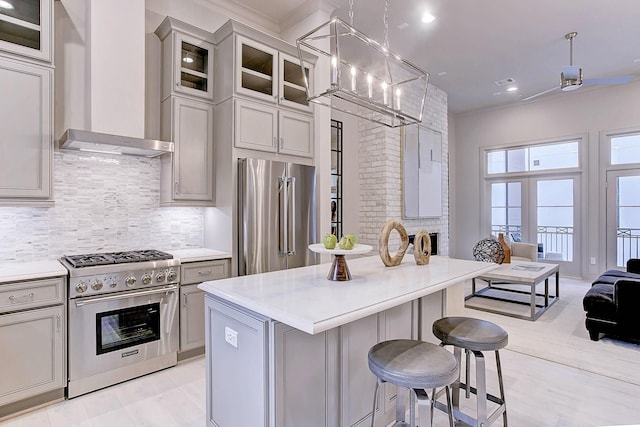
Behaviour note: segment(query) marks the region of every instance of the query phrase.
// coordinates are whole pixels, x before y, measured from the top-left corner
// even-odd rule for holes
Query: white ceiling
[[[574,30],[579,33],[574,42],[574,63],[582,67],[585,79],[630,75],[640,76],[640,0],[389,0],[389,39],[391,49],[430,73],[430,82],[447,92],[450,112],[456,113],[517,102],[521,99],[558,85],[562,66],[569,65],[569,43],[563,35]],[[354,0],[354,26],[371,37],[382,41],[384,32],[383,20],[384,0]],[[313,0],[231,0],[261,14],[278,25],[287,22],[287,17]],[[506,86],[499,87],[494,82],[513,77],[519,89],[516,93],[506,93]],[[339,6],[337,14],[347,20],[348,0],[330,0]],[[429,9],[437,18],[432,24],[423,24],[420,19],[422,11]],[[571,96],[573,92],[562,92],[558,90],[537,99],[553,96]],[[397,27],[404,23],[409,24],[403,30]],[[585,86],[578,90],[590,90]]]

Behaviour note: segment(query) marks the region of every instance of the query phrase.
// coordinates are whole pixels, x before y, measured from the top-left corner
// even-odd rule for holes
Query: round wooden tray
[[[345,255],[361,255],[369,252],[373,249],[371,245],[355,244],[351,250],[339,249],[326,249],[322,243],[308,245],[309,249],[314,252],[324,254],[329,254],[333,255],[333,262],[327,277],[328,280],[337,281],[346,281],[351,280],[351,275],[345,259]]]

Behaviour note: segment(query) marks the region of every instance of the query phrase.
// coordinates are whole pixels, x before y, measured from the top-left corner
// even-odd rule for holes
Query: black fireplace
[[[429,233],[429,235],[431,243],[431,255],[438,255],[438,237],[439,233]],[[415,236],[415,234],[408,236],[409,240],[409,244],[413,244]]]

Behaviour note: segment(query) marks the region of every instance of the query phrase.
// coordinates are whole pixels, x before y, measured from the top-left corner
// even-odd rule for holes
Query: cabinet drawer
[[[200,283],[206,281],[215,280],[229,277],[229,260],[217,260],[215,261],[210,261],[189,263],[181,265],[181,285]]]
[[[29,308],[63,303],[65,296],[65,277],[54,278],[7,284],[0,285],[0,312],[6,312],[20,310]]]

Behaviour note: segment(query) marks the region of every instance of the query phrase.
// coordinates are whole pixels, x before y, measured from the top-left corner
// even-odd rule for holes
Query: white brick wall
[[[0,262],[23,262],[58,258],[64,254],[72,254],[152,248],[162,250],[202,247],[203,243],[204,212],[202,208],[159,208],[160,160],[127,156],[93,155],[85,153],[57,152],[54,156],[54,188],[55,208],[0,207]]]
[[[390,128],[361,119],[358,120],[359,136],[360,186],[361,190],[360,201],[360,219],[359,242],[373,245],[377,250],[380,231],[386,221],[393,219],[401,221],[410,235],[421,229],[439,233],[438,249],[440,255],[447,255],[449,247],[449,197],[448,178],[449,174],[448,153],[448,133],[447,94],[429,83],[422,124],[427,127],[442,133],[443,138],[442,153],[442,218],[402,220],[402,199],[400,130]],[[391,251],[398,246],[397,233],[393,232],[389,247]]]

